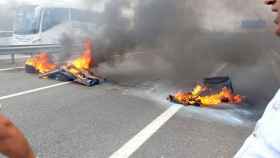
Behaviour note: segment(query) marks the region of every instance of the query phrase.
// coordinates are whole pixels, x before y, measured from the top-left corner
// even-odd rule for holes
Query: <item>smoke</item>
[[[109,77],[120,82],[132,82],[133,84],[145,82],[153,80],[167,80],[174,84],[189,83],[206,77],[219,69],[220,65],[227,65],[221,70],[214,75],[227,75],[231,77],[236,88],[240,93],[247,96],[250,103],[263,110],[267,102],[271,98],[279,84],[279,73],[274,73],[279,61],[272,62],[271,52],[278,49],[278,40],[273,34],[271,29],[272,17],[268,9],[262,3],[249,1],[245,2],[241,0],[236,1],[226,0],[217,1],[203,0],[190,0],[186,1],[182,0],[149,0],[135,1],[116,0],[105,3],[105,8],[101,18],[105,33],[98,48],[95,53],[98,61],[104,62],[101,70]],[[131,10],[132,14],[128,18],[123,15],[124,10]]]
[[[258,38],[262,33],[256,34],[256,31],[249,32],[248,30],[240,28],[241,21],[250,20],[251,13],[255,19],[261,14],[255,14],[258,7],[243,11],[238,10],[243,3],[224,1],[220,2],[200,1],[188,1],[178,0],[174,1],[162,0],[146,0],[136,3],[135,0],[133,9],[134,15],[131,19],[125,19],[122,15],[122,11],[127,8],[131,7],[132,4],[123,0],[107,1],[104,12],[101,18],[104,25],[104,38],[102,40],[107,42],[105,48],[110,48],[109,51],[102,52],[104,61],[117,53],[131,52],[131,48],[141,48],[141,50],[157,49],[160,53],[160,57],[165,59],[175,68],[183,71],[187,68],[195,67],[194,64],[199,62],[200,67],[205,67],[203,63],[209,64],[209,59],[218,62],[228,62],[237,65],[247,65],[254,64],[261,58],[263,50],[267,50],[263,45],[264,40]],[[221,11],[221,15],[216,15],[217,10]],[[133,23],[133,28],[129,27],[129,23]],[[212,14],[217,16],[209,17]],[[206,58],[207,62],[203,62]],[[191,65],[186,64],[191,62]]]
[[[84,0],[80,3],[89,10],[93,8],[93,14],[88,12],[81,17],[91,21],[96,25],[91,27],[85,34],[93,39],[95,48],[94,55],[99,66],[98,70],[109,78],[120,83],[140,84],[149,81],[169,81],[171,85],[184,84],[189,85],[194,82],[210,75],[227,75],[231,77],[236,88],[242,94],[247,96],[252,104],[259,105],[263,109],[265,104],[271,97],[275,91],[275,87],[279,87],[279,74],[276,69],[279,65],[278,59],[274,57],[271,52],[275,52],[278,48],[278,41],[271,31],[272,15],[269,11],[261,2],[237,0],[186,0],[93,0]],[[72,33],[65,35],[63,42],[67,52],[72,52],[73,40],[77,38]],[[68,58],[70,54],[63,54],[62,59]]]
[[[97,44],[98,54],[96,54],[97,60],[97,61],[102,62],[107,61],[113,56],[117,55],[121,55],[131,48],[135,47],[134,46],[131,30],[129,28],[130,22],[128,18],[123,17],[123,10],[130,6],[128,1],[120,0],[116,0],[105,4],[104,8],[104,12],[100,15],[99,20],[100,18],[99,22],[102,27],[102,36],[97,40]]]

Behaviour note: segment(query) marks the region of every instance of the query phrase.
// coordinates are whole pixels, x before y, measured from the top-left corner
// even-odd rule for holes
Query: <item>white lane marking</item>
[[[210,75],[211,77],[215,77],[216,76],[225,69],[228,65],[228,63],[225,63],[221,64],[216,70],[215,68],[215,72],[214,70]]]
[[[55,84],[48,86],[34,89],[21,92],[5,96],[0,97],[0,100],[8,99],[11,98],[24,95],[37,92],[40,91],[52,88],[65,85],[71,83],[69,82],[62,82],[64,83]]]
[[[10,68],[6,68],[0,69],[0,72],[5,71],[7,71],[19,69],[23,69],[25,67],[12,67]]]
[[[155,133],[171,118],[183,107],[179,105],[173,105],[148,125],[141,131],[131,139],[119,149],[110,156],[110,158],[127,158],[129,157],[138,149]]]

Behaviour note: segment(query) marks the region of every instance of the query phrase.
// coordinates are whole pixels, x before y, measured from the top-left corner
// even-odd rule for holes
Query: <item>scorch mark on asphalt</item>
[[[170,119],[183,107],[179,105],[174,105],[172,106],[159,116],[142,130],[119,149],[110,156],[110,158],[127,158],[129,157],[138,149],[155,133]]]

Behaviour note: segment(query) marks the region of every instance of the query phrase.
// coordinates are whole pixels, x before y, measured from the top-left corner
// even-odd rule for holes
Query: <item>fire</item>
[[[201,94],[203,92],[207,90],[207,87],[203,85],[199,84],[197,84],[197,85],[193,90],[192,92],[191,92],[193,96],[197,96]]]
[[[57,80],[62,81],[72,81],[89,87],[100,84],[100,82],[104,82],[105,80],[106,79],[96,75],[92,70],[93,70],[93,66],[95,62],[93,56],[93,45],[91,40],[90,39],[86,39],[84,43],[84,50],[79,57],[73,60],[69,60],[66,64],[60,65],[58,66],[51,61],[47,53],[41,53],[33,57],[29,58],[26,62],[26,72],[31,73],[41,73],[38,78],[48,78]]]
[[[222,103],[239,104],[241,104],[242,103],[244,99],[245,98],[240,95],[237,95],[232,92],[232,90],[226,87],[222,88],[223,89],[218,92],[213,94],[207,95],[202,95],[202,93],[207,91],[209,89],[205,86],[200,84],[198,84],[193,90],[192,92],[179,92],[174,95],[176,96],[171,96],[168,98],[172,101],[186,105],[198,105],[206,107],[213,107],[217,106]]]
[[[91,70],[94,63],[92,52],[93,49],[92,42],[90,39],[86,39],[84,43],[84,50],[80,56],[72,61],[71,61],[61,67],[68,69],[67,70],[74,75],[78,75],[82,73],[91,73]],[[28,59],[27,60],[25,64],[25,65],[33,67],[37,72],[42,73],[42,74],[47,73],[58,68],[58,66],[52,62],[52,61],[47,53],[43,52],[42,52]]]
[[[42,52],[28,59],[27,60],[25,64],[34,68],[37,72],[42,73],[46,73],[55,69],[56,69],[57,65],[53,63],[49,56],[46,52]]]
[[[70,62],[65,66],[68,71],[74,75],[78,75],[82,73],[87,73],[91,74],[92,67],[94,64],[94,60],[92,52],[93,52],[93,48],[92,41],[90,39],[86,39],[84,43],[84,50],[82,54],[77,58]]]

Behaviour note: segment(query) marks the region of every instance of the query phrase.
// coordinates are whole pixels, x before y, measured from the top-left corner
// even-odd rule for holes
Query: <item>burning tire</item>
[[[174,95],[169,95],[167,99],[172,102],[182,104],[186,106],[192,105],[196,106],[209,107],[217,107],[220,105],[225,103],[239,105],[243,103],[244,99],[244,97],[238,94],[234,94],[231,81],[229,77],[215,77],[213,78],[207,78],[203,80],[204,84],[197,84],[195,88],[190,92],[178,92]]]

